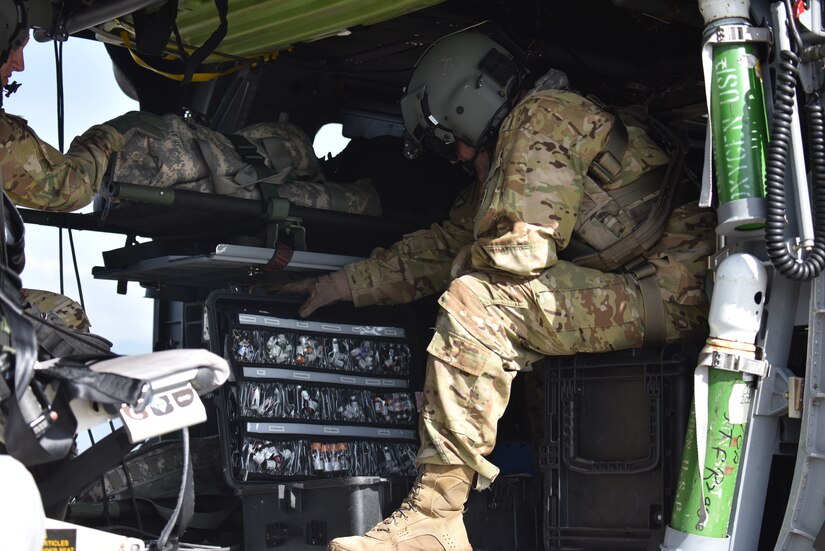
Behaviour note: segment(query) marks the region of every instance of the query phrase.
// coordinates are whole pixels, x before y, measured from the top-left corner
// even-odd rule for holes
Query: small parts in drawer
[[[350,370],[367,373],[376,373],[390,375],[407,375],[411,359],[409,347],[405,344],[388,342],[379,342],[368,340],[351,341],[344,344],[349,344]]]
[[[349,470],[349,446],[345,443],[326,443],[312,442],[311,447],[312,469],[314,473],[340,474]]]
[[[351,364],[350,356],[351,340],[334,337],[329,340],[330,345],[327,357],[327,365],[332,368],[338,370],[350,371],[352,369]]]
[[[231,333],[230,344],[231,356],[236,362],[249,363],[260,363],[285,366],[309,367],[374,375],[407,376],[410,370],[411,356],[409,345],[403,342],[381,341],[367,338],[317,335],[304,333],[286,332],[276,332],[265,330],[234,329]]]
[[[332,398],[336,399],[339,403],[335,409],[334,415],[335,419],[355,423],[362,423],[367,422],[367,409],[364,402],[364,391],[355,391],[351,392],[338,390]]]
[[[242,416],[275,419],[293,419],[356,423],[369,423],[403,425],[411,425],[415,423],[416,408],[413,396],[408,392],[380,392],[364,389],[347,389],[279,382],[239,381],[239,399]]]
[[[295,365],[304,366],[316,366],[323,365],[324,355],[324,347],[320,339],[307,335],[297,335],[294,360]]]
[[[397,343],[384,343],[383,347],[379,348],[380,351],[379,358],[382,364],[381,371],[388,374],[406,374],[411,361],[411,354],[408,345]]]
[[[383,393],[372,396],[373,409],[376,423],[409,424],[413,422],[416,409],[409,393]]]
[[[258,359],[257,335],[255,331],[239,330],[234,330],[232,336],[231,350],[235,359],[244,362],[254,362]]]
[[[240,447],[241,453],[234,456],[233,463],[235,474],[242,480],[247,480],[250,474],[259,477],[330,477],[375,475],[382,476],[412,476],[416,475],[415,460],[417,445],[411,442],[379,442],[360,440],[333,442],[320,442],[303,439],[277,442],[253,438],[244,438]]]
[[[264,354],[263,358],[265,362],[279,364],[289,364],[293,355],[294,348],[289,338],[283,333],[269,334],[264,343]]]
[[[376,345],[372,341],[366,340],[360,342],[350,350],[350,355],[352,359],[354,370],[360,372],[373,372],[377,371],[379,366],[378,351]]]
[[[300,442],[277,443],[257,442],[250,445],[247,449],[247,456],[246,460],[247,468],[250,472],[264,472],[281,476],[287,476],[300,473],[302,469],[300,465]]]
[[[303,419],[317,419],[320,413],[321,390],[317,388],[304,389],[298,388],[298,407],[297,409],[299,417]]]

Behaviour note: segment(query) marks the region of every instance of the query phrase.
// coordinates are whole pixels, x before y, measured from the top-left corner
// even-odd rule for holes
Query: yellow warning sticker
[[[47,529],[46,536],[43,546],[43,551],[76,551],[76,543],[77,537],[75,529]]]

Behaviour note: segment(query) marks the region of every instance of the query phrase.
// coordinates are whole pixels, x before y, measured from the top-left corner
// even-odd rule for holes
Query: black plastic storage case
[[[464,512],[464,522],[473,551],[539,551],[543,550],[541,508],[542,489],[538,477],[523,475],[499,475],[489,488],[480,492],[471,490]]]
[[[696,347],[669,345],[658,350],[636,350],[546,359],[546,440],[542,445],[540,462],[545,481],[545,550],[640,550],[657,549],[663,531],[670,518],[692,393],[692,374],[696,364]]]
[[[225,478],[243,500],[244,550],[315,550],[334,537],[364,533],[390,513],[408,491],[416,472],[414,460],[418,446],[416,396],[421,370],[412,311],[404,307],[361,308],[341,305],[327,306],[306,320],[297,314],[302,298],[214,292],[206,299],[209,347],[229,360],[233,377],[219,390],[218,421]]]

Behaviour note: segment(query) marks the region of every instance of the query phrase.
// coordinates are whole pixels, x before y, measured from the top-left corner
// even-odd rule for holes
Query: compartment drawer
[[[333,305],[309,319],[300,318],[297,311],[302,298],[217,292],[210,295],[206,302],[209,347],[229,360],[233,378],[218,391],[217,412],[223,465],[228,483],[236,488],[276,483],[359,476],[406,476],[415,474],[414,458],[418,442],[417,428],[418,406],[413,382],[418,380],[421,367],[414,334],[415,318],[408,307],[354,308],[350,305]]]

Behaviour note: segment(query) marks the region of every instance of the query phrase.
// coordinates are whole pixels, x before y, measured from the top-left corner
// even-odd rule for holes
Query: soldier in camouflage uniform
[[[5,191],[15,203],[26,207],[67,212],[76,210],[90,203],[99,189],[108,165],[110,154],[123,148],[124,138],[128,139],[137,132],[147,135],[159,136],[166,126],[162,118],[146,113],[133,112],[92,127],[74,140],[64,155],[40,139],[24,119],[1,111],[0,116],[0,173]],[[0,67],[0,77],[5,87],[11,74],[24,69],[23,54],[24,41],[20,47],[12,52],[7,62]]]
[[[67,153],[63,154],[41,140],[22,118],[0,111],[0,173],[5,191],[15,204],[31,208],[60,211],[72,211],[89,204],[99,189],[108,165],[110,154],[123,148],[124,136],[129,137],[136,131],[156,135],[163,126],[149,114],[130,113],[101,125],[94,126],[73,141]],[[87,333],[91,324],[78,303],[66,297],[47,291],[25,289],[23,295],[24,303],[40,312],[53,312],[67,327]],[[12,74],[25,68],[23,50],[29,38],[25,34],[21,44],[10,53],[8,59],[0,68],[0,80],[5,88]]]
[[[614,115],[584,97],[564,89],[558,82],[545,82],[518,99],[519,68],[516,63],[503,78],[500,71],[510,57],[504,48],[484,36],[465,33],[442,39],[421,58],[402,102],[406,127],[414,143],[433,137],[452,147],[456,161],[471,163],[483,187],[480,197],[454,209],[448,222],[408,235],[388,250],[378,249],[367,260],[347,266],[340,272],[293,284],[284,290],[310,295],[301,309],[302,316],[336,300],[352,300],[356,306],[400,303],[438,292],[441,309],[430,345],[420,426],[419,479],[399,509],[365,536],[334,539],[328,548],[335,551],[438,549],[471,549],[462,520],[463,507],[474,478],[477,490],[487,488],[500,470],[485,458],[495,446],[497,423],[506,408],[514,376],[545,356],[626,349],[644,346],[646,334],[662,328],[667,342],[687,337],[705,327],[707,302],[703,286],[707,256],[713,251],[714,215],[692,203],[675,207],[657,243],[640,258],[655,269],[655,279],[664,309],[663,328],[647,327],[640,280],[634,273],[586,268],[558,258],[573,237],[600,230],[598,223],[622,233],[628,224],[587,170],[604,148],[615,125]],[[618,178],[610,185],[620,189],[670,160],[641,128],[627,124],[628,141]],[[477,127],[459,121],[464,105],[473,105],[466,93],[484,94],[484,86],[490,87],[487,98],[501,97]],[[426,101],[429,105],[417,113],[416,106]],[[448,90],[438,97],[442,85]]]

